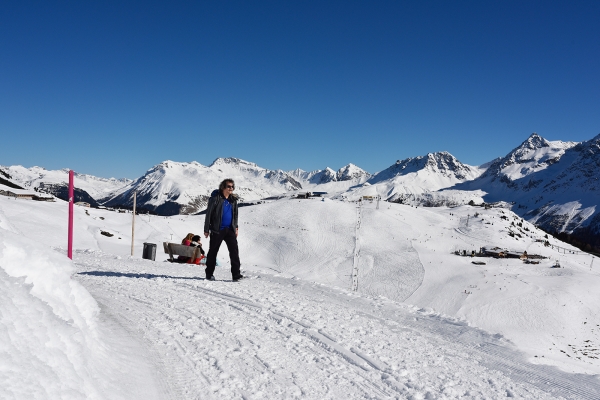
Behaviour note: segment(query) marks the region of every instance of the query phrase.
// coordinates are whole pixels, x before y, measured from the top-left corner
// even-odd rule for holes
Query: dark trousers
[[[226,243],[229,253],[231,264],[231,271],[233,279],[240,276],[240,263],[238,245],[235,230],[227,228],[217,232],[211,230],[209,250],[207,256],[205,273],[207,278],[211,277],[214,273],[216,262],[217,254],[223,241]]]

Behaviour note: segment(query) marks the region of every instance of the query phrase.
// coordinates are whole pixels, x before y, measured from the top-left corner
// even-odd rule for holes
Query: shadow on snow
[[[174,279],[197,280],[206,280],[206,278],[201,277],[179,276],[161,275],[142,273],[127,273],[108,271],[89,271],[87,272],[81,272],[76,274],[81,275],[101,276],[110,277],[124,277],[128,278],[149,279],[163,278],[166,279]]]

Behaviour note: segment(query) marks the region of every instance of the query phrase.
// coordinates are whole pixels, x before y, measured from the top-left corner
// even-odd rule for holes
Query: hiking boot
[[[239,275],[239,276],[233,278],[232,280],[233,282],[237,282],[242,279],[244,279],[244,276],[243,275]]]
[[[205,279],[208,281],[214,281],[216,280],[214,276],[215,275],[208,277]]]

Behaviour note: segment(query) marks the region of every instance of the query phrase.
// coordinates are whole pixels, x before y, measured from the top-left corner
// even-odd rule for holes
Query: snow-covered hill
[[[596,292],[600,276],[589,255],[572,253],[576,249],[550,238],[551,248],[535,241],[544,234],[508,210],[464,206],[456,208],[421,208],[389,203],[377,210],[374,205],[312,199],[285,199],[240,209],[240,251],[247,280],[231,283],[226,247],[222,248],[216,282],[205,282],[201,266],[168,264],[160,246],[163,240],[177,241],[202,226],[204,216],[137,216],[134,257],[130,257],[131,214],[75,207],[75,252],[73,264],[65,258],[67,205],[0,198],[0,341],[3,345],[0,398],[105,398],[109,399],[276,398],[559,398],[596,399],[600,394],[598,351],[600,338],[596,320],[600,310]],[[473,250],[492,245],[549,257],[536,266],[516,259],[483,259],[487,265],[473,265],[472,258],[453,255],[454,250]],[[156,261],[139,259],[144,241],[159,244]],[[551,268],[557,258],[563,268]]]

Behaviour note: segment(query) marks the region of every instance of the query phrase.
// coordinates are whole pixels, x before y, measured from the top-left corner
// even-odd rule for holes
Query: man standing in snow
[[[237,239],[238,231],[238,211],[237,196],[233,194],[235,187],[233,179],[225,179],[220,184],[218,190],[213,191],[208,203],[204,227],[204,235],[208,238],[210,234],[210,242],[205,271],[207,280],[215,280],[214,276],[217,254],[222,243],[224,240],[228,248],[231,262],[232,281],[236,282],[243,278],[240,272],[240,263]]]

